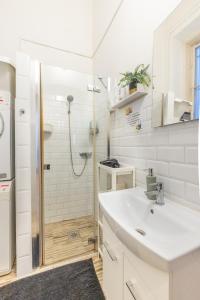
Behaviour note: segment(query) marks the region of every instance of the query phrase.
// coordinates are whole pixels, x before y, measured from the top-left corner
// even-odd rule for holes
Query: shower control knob
[[[44,164],[44,170],[50,170],[50,164]]]
[[[25,113],[25,109],[20,109],[20,115],[24,115]]]

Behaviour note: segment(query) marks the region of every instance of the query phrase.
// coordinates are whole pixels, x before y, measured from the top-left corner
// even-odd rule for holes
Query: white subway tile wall
[[[153,168],[156,175],[160,181],[164,182],[164,187],[166,195],[171,198],[189,206],[193,204],[200,209],[200,205],[198,181],[198,122],[194,121],[189,123],[179,124],[169,126],[161,128],[151,128],[151,95],[139,100],[142,114],[142,130],[136,132],[134,128],[128,125],[124,110],[119,110],[111,114],[111,154],[122,162],[135,165],[136,169],[136,184],[145,187],[145,180],[147,171],[144,169]],[[139,106],[136,102],[132,104],[133,111]]]
[[[31,62],[29,57],[22,53],[17,53],[16,60],[16,87],[17,85],[16,94],[15,119],[15,143],[16,165],[16,244],[17,252],[16,256],[17,274],[20,277],[32,272],[32,260],[31,227],[31,154],[31,143],[30,139],[31,131],[31,122],[30,117],[31,105],[30,72]],[[24,114],[19,113],[22,108],[26,112]]]
[[[51,124],[53,127],[53,133],[44,133],[44,164],[50,164],[50,170],[45,170],[44,175],[44,190],[45,212],[45,223],[51,223],[76,218],[93,214],[93,204],[94,200],[93,193],[93,155],[88,161],[85,171],[81,177],[75,177],[73,174],[70,159],[68,116],[68,103],[66,99],[68,95],[73,95],[74,100],[71,104],[71,129],[74,167],[76,172],[80,173],[85,161],[80,157],[79,153],[84,152],[93,152],[93,142],[92,138],[89,134],[89,124],[93,119],[93,94],[87,92],[87,85],[92,82],[92,76],[72,71],[62,70],[58,68],[47,66],[43,66],[43,89],[44,87],[43,100],[44,124]]]

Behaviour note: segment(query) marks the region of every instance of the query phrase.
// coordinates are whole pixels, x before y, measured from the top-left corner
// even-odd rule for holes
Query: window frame
[[[200,47],[200,42],[196,43],[192,46],[192,93],[193,105],[192,114],[194,118],[195,99],[195,89],[199,87],[200,87],[200,85],[198,86],[196,86],[196,49]]]

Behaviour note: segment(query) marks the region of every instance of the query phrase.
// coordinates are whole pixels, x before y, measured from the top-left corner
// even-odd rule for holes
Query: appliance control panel
[[[10,101],[11,103],[10,99],[11,101],[11,96],[9,92],[0,90],[0,110],[4,108],[9,108],[10,106]]]
[[[7,192],[10,190],[11,186],[11,182],[1,182],[0,185],[0,193]]]

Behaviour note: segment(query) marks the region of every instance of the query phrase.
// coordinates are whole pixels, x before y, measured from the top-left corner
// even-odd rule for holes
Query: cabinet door
[[[168,274],[153,267],[143,261],[131,253],[131,254],[126,251],[124,257],[124,300],[169,300],[169,274]]]
[[[126,257],[124,259],[124,300],[154,300],[148,289],[145,285],[143,281],[136,272],[134,267]]]
[[[109,227],[107,223],[104,221],[104,228],[103,232],[104,236],[103,257],[103,287],[105,295],[107,300],[123,300],[123,258],[122,251],[120,243]]]

